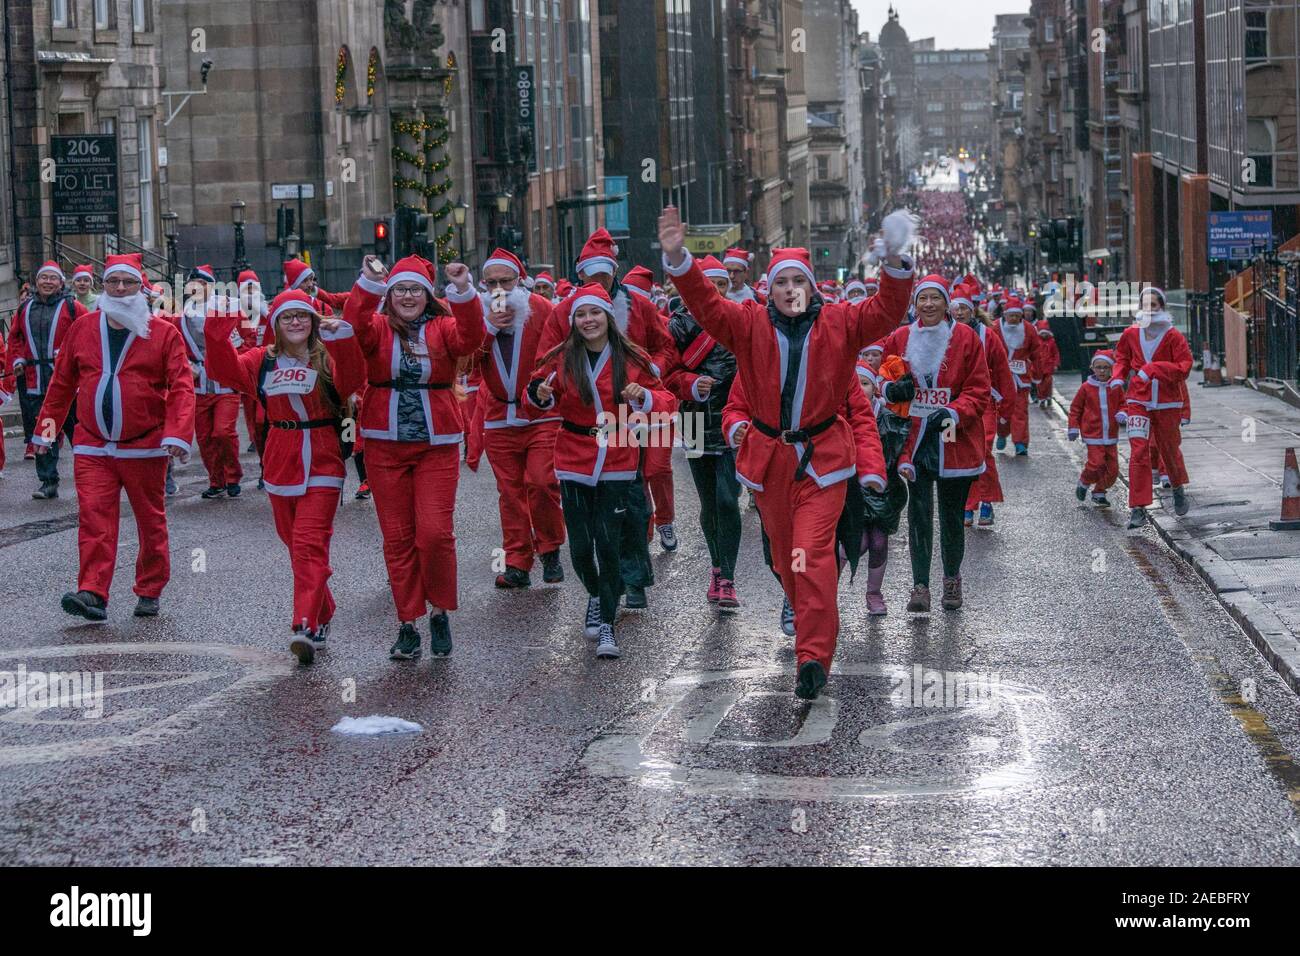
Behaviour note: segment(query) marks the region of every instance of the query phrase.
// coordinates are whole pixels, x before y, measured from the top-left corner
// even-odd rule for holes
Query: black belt
[[[316,419],[303,421],[291,420],[270,420],[268,424],[272,427],[285,430],[304,430],[335,426],[339,425],[340,419]]]
[[[368,382],[369,386],[377,388],[386,388],[400,391],[415,390],[429,390],[448,389],[452,387],[452,383],[444,382],[410,383],[392,380],[378,382],[372,381]]]
[[[601,429],[598,427],[593,427],[581,426],[567,420],[561,419],[561,426],[566,430],[576,434],[590,437],[594,437],[600,434]]]
[[[805,442],[806,448],[800,459],[794,477],[797,482],[805,477],[814,449],[812,438],[831,427],[839,416],[834,415],[816,424],[796,430],[792,429],[782,430],[773,427],[755,418],[750,421],[760,433],[789,445]]]

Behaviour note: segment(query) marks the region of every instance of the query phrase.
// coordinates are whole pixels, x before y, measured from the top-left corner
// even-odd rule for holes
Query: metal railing
[[[130,240],[115,234],[108,234],[104,236],[106,254],[140,253],[146,270],[152,270],[157,273],[159,277],[167,277],[169,270],[169,263],[167,257],[155,251],[144,247]]]
[[[1216,289],[1208,293],[1189,292],[1186,296],[1186,321],[1189,334],[1189,345],[1196,363],[1203,365],[1207,349],[1216,367],[1222,367],[1225,357],[1225,342],[1222,289]]]
[[[1252,266],[1254,291],[1247,337],[1249,371],[1253,376],[1295,381],[1300,378],[1300,335],[1297,328],[1297,307],[1300,302],[1300,259],[1293,253],[1268,253],[1256,259]]]

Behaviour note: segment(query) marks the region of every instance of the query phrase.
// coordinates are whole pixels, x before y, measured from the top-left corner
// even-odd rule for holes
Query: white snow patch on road
[[[343,717],[330,729],[334,732],[346,735],[367,736],[374,735],[422,732],[422,726],[417,723],[390,716],[372,715],[363,718]]]

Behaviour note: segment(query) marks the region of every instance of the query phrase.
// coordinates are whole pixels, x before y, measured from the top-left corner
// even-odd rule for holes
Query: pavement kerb
[[[1169,547],[1193,568],[1215,594],[1221,604],[1247,635],[1270,665],[1293,691],[1300,696],[1300,641],[1267,605],[1255,598],[1228,562],[1203,543],[1194,539],[1172,513],[1148,511],[1150,523]],[[1053,388],[1053,401],[1061,415],[1068,417],[1068,405],[1059,391]],[[1121,469],[1120,480],[1126,488],[1128,483],[1126,470]]]

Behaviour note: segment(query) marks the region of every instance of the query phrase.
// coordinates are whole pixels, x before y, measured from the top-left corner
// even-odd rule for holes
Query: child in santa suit
[[[363,386],[366,366],[352,328],[337,318],[324,318],[315,311],[315,303],[304,291],[281,292],[271,303],[268,321],[275,330],[274,344],[238,352],[230,337],[242,318],[238,313],[210,317],[204,329],[207,371],[263,404],[267,430],[264,477],[277,534],[288,549],[293,576],[290,650],[302,664],[310,664],[325,642],[336,605],[327,583],[331,575],[330,542],[345,476],[340,433],[346,413],[346,398]]]
[[[1128,380],[1125,428],[1130,444],[1129,483],[1130,529],[1141,527],[1146,521],[1145,507],[1152,503],[1152,487],[1145,477],[1152,474],[1152,448],[1158,448],[1161,471],[1168,474],[1172,483],[1175,513],[1182,517],[1189,509],[1185,489],[1188,477],[1181,452],[1181,421],[1187,401],[1186,379],[1193,365],[1193,358],[1185,337],[1173,327],[1163,291],[1153,286],[1141,291],[1136,322],[1122,332],[1116,351],[1115,377]]]
[[[512,252],[495,248],[483,265],[484,280],[497,295],[483,297],[487,336],[475,359],[478,382],[475,421],[496,480],[505,566],[494,582],[498,588],[525,588],[531,585],[530,573],[536,557],[541,559],[544,583],[563,581],[559,550],[566,539],[559,484],[554,474],[554,449],[560,422],[556,416],[533,415],[522,399],[540,355],[536,349],[553,307],[547,299],[523,287],[524,265]]]
[[[74,431],[74,477],[79,504],[79,590],[63,595],[62,607],[68,614],[104,621],[117,552],[121,493],[126,493],[137,523],[138,553],[135,578],[136,616],[155,616],[159,611],[159,597],[170,576],[169,547],[164,501],[167,457],[187,459],[194,430],[193,377],[178,330],[165,320],[154,320],[142,290],[144,275],[140,254],[107,256],[100,309],[82,317],[69,330],[60,349],[33,438],[40,454],[48,453],[75,399],[81,408]]]
[[[791,595],[797,621],[795,695],[814,700],[826,683],[839,628],[835,533],[846,495],[844,482],[855,473],[853,430],[838,413],[848,389],[855,382],[854,365],[859,351],[894,328],[906,310],[912,275],[910,265],[900,258],[913,238],[910,216],[900,211],[885,220],[886,240],[878,240],[872,251],[890,259],[879,295],[858,304],[826,303],[817,293],[809,252],[803,249],[777,249],[769,266],[770,294],[766,308],[753,301],[734,303],[721,296],[685,247],[685,229],[676,208],[667,207],[659,220],[659,236],[666,268],[694,319],[733,354],[753,413],[752,428],[737,457],[737,477],[754,491],[786,594]]]
[[[1026,318],[1026,324],[1032,324],[1037,330],[1040,342],[1039,374],[1040,378],[1036,386],[1036,397],[1042,409],[1047,409],[1051,400],[1053,389],[1054,372],[1060,367],[1061,357],[1056,341],[1048,320],[1044,318],[1035,323]]]
[[[1035,328],[1023,321],[1022,302],[1013,295],[1006,300],[998,330],[1008,355],[1008,363],[1014,387],[1009,415],[999,415],[997,450],[1005,449],[1008,435],[1012,438],[1017,456],[1027,455],[1029,442],[1028,407],[1031,394],[1039,382],[1038,366],[1041,360],[1042,343]]]
[[[1112,377],[1115,361],[1114,352],[1103,350],[1095,354],[1091,363],[1091,376],[1082,383],[1069,409],[1067,438],[1072,441],[1081,439],[1087,448],[1087,461],[1079,477],[1075,493],[1078,500],[1084,502],[1091,486],[1094,505],[1110,507],[1106,492],[1118,478],[1119,470],[1117,445],[1124,415],[1124,390],[1122,380]]]
[[[331,293],[320,288],[314,270],[302,260],[294,259],[283,262],[283,289],[303,291],[312,299],[313,307],[320,315],[327,316],[342,310],[346,304],[349,293]]]
[[[591,283],[578,289],[570,302],[573,323],[568,337],[543,357],[529,385],[528,399],[538,410],[561,419],[561,428],[554,445],[554,472],[559,481],[573,567],[590,595],[585,618],[586,634],[596,640],[596,657],[616,658],[621,655],[612,626],[623,587],[620,556],[623,534],[618,514],[630,508],[628,496],[636,482],[641,442],[627,427],[633,413],[671,415],[677,405],[674,397],[651,370],[649,356],[623,336],[615,319],[613,304],[603,285]]]
[[[978,334],[986,355],[990,385],[990,399],[983,411],[985,446],[985,469],[972,483],[964,510],[964,525],[970,527],[976,522],[975,513],[978,508],[978,526],[985,527],[993,525],[995,521],[993,505],[1004,500],[993,450],[999,419],[1011,417],[1016,389],[1012,379],[1005,347],[1000,336],[975,312],[979,286],[976,277],[967,275],[962,283],[953,289],[950,307],[953,317],[971,328]]]

